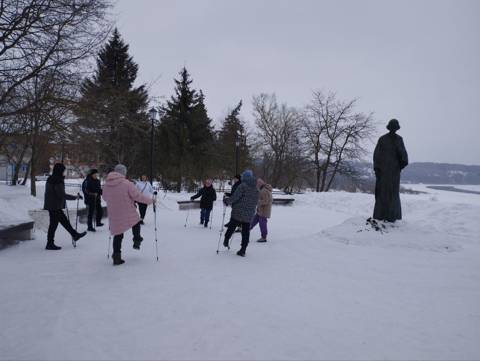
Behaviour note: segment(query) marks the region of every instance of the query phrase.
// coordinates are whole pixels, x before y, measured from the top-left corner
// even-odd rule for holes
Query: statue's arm
[[[408,164],[408,155],[402,138],[400,137],[398,144],[398,149],[399,161],[401,169],[405,168]]]
[[[380,146],[380,141],[378,141],[374,151],[373,158],[373,166],[376,176],[378,176],[380,171],[380,159],[381,155]]]

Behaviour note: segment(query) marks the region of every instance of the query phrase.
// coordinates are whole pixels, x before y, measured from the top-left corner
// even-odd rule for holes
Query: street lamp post
[[[155,122],[157,114],[157,110],[153,107],[149,110],[149,115],[151,122],[150,146],[150,183],[153,184],[153,180],[154,154],[154,130]]]

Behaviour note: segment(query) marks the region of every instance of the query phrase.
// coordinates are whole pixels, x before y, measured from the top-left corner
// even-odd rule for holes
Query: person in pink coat
[[[131,228],[133,233],[133,248],[139,250],[143,239],[140,234],[140,219],[135,206],[135,202],[146,204],[152,204],[154,199],[144,195],[137,189],[133,183],[126,179],[127,169],[124,165],[118,164],[113,171],[108,174],[103,190],[102,195],[107,204],[110,233],[114,236],[113,241],[113,252],[112,256],[114,265],[119,265],[125,263],[121,258],[121,246],[124,232]]]

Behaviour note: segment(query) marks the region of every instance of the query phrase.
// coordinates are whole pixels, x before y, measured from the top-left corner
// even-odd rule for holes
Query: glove
[[[156,191],[154,191],[153,194],[155,196],[159,193]]]
[[[77,199],[83,200],[83,198],[80,194],[79,192],[77,195]]]
[[[189,199],[192,201],[194,201],[194,197],[193,196]]]
[[[228,206],[228,199],[229,198],[225,197],[223,199],[223,204],[226,206]]]

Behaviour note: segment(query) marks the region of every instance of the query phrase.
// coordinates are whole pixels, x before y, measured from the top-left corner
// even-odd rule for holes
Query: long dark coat
[[[380,137],[376,146],[374,153],[374,168],[376,177],[374,218],[391,222],[402,219],[401,205],[399,193],[400,189],[400,178],[401,170],[408,165],[408,156],[401,136],[391,132]]]
[[[98,200],[102,194],[102,192],[101,183],[99,179],[95,179],[90,174],[86,179],[86,185],[84,194],[85,204],[89,204],[94,202],[95,198],[94,194],[98,194],[97,195],[96,199]]]
[[[259,196],[259,192],[256,186],[256,178],[252,177],[247,177],[249,178],[242,179],[241,183],[232,195],[226,202],[232,206],[231,218],[237,221],[244,223],[250,223],[250,222],[254,216]]]
[[[45,188],[44,201],[44,209],[52,211],[64,209],[66,206],[66,200],[76,200],[78,197],[71,195],[65,193],[65,186],[63,174],[65,168],[63,164],[57,163],[54,167],[52,175],[48,177]]]

